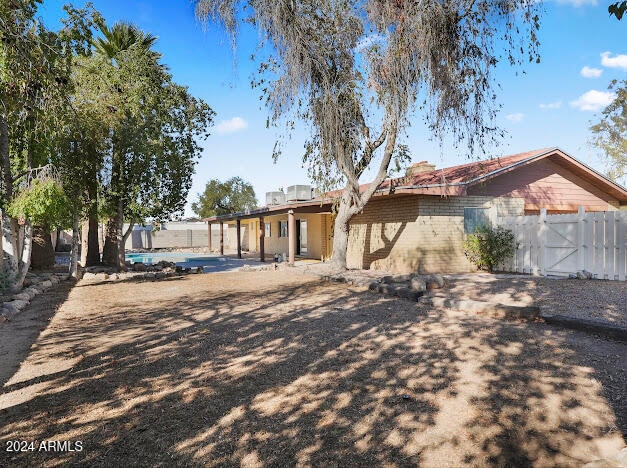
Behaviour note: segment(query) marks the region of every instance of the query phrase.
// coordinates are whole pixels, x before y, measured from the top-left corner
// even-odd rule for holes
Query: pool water
[[[212,256],[204,254],[183,253],[171,252],[165,252],[161,253],[155,252],[149,253],[130,253],[126,254],[126,259],[132,263],[154,264],[163,261],[172,262],[181,266],[201,266],[210,264],[214,264],[217,262],[225,262],[227,258],[216,256]]]

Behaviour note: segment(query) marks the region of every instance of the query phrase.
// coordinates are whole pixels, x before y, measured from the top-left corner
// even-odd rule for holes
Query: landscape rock
[[[144,277],[147,279],[155,279],[156,274],[153,272],[149,272],[144,275]]]
[[[579,279],[591,279],[593,278],[593,274],[592,273],[585,270],[581,270],[576,273],[576,277]]]
[[[132,270],[138,272],[142,272],[147,270],[147,266],[145,264],[138,262],[139,263],[134,263],[132,267]]]
[[[43,281],[40,285],[44,290],[49,288],[53,285],[51,280],[45,280],[47,281]]]
[[[36,276],[27,277],[29,276],[27,276],[23,283],[23,287],[29,287],[36,284],[40,283],[43,280]]]
[[[416,291],[424,291],[427,289],[427,285],[426,281],[422,278],[418,277],[415,277],[411,279],[410,284],[411,289],[415,290]]]
[[[12,299],[17,300],[29,301],[36,295],[31,291],[33,290],[26,290],[14,295]]]
[[[4,303],[3,308],[6,312],[4,312],[7,316],[11,317],[23,309],[27,306],[28,302],[23,300],[15,300],[10,302]]]
[[[167,275],[162,271],[157,271],[155,274],[155,278],[157,279],[161,279],[165,277]]]
[[[31,300],[33,298],[41,292],[36,286],[31,286],[31,287],[24,289],[22,292],[29,294],[31,296]]]
[[[437,274],[433,274],[426,277],[426,285],[427,289],[440,289],[444,287],[445,283],[444,279],[441,275]]]

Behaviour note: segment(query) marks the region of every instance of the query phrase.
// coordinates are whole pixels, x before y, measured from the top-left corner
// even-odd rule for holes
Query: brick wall
[[[520,198],[496,198],[488,196],[472,196],[443,198],[438,196],[398,196],[371,200],[362,213],[354,217],[351,222],[347,260],[349,268],[368,268],[401,273],[417,272],[421,273],[440,272],[466,272],[475,270],[474,266],[466,259],[463,252],[464,228],[464,207],[478,207],[493,208],[498,216],[521,215],[524,211],[524,200]]]

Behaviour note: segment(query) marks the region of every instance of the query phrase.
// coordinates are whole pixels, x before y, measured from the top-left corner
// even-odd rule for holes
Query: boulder
[[[47,289],[49,289],[53,285],[51,280],[45,280],[47,281],[43,281],[40,285],[44,290]]]
[[[146,271],[147,267],[146,265],[140,262],[138,262],[133,264],[132,269],[133,271],[140,272]]]
[[[149,279],[155,279],[156,274],[153,272],[149,272],[144,275],[144,278]]]
[[[27,293],[31,296],[31,300],[33,298],[41,292],[37,287],[33,286],[30,287],[25,289],[21,292]]]
[[[155,274],[155,278],[157,279],[161,279],[165,277],[167,275],[162,271],[157,271]]]
[[[13,299],[16,300],[30,301],[35,295],[32,291],[33,290],[23,290],[23,291],[13,296]]]
[[[433,275],[429,275],[426,279],[426,288],[429,290],[436,289],[440,289],[444,287],[445,283],[444,279],[441,275],[437,274],[431,274]]]
[[[3,304],[3,308],[6,312],[2,312],[9,317],[12,317],[27,306],[28,302],[23,300],[14,300]]]
[[[410,284],[411,289],[415,291],[424,291],[427,289],[427,285],[426,281],[422,278],[419,277],[415,277],[411,279]]]

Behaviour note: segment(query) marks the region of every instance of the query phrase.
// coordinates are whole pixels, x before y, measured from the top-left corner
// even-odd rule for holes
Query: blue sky
[[[240,45],[235,56],[225,35],[214,29],[205,29],[194,19],[192,3],[185,1],[92,0],[109,24],[119,20],[130,21],[159,38],[155,46],[163,55],[163,62],[168,65],[177,82],[188,86],[194,95],[203,99],[216,111],[216,126],[208,140],[203,143],[204,151],[195,174],[186,215],[192,215],[189,206],[209,179],[239,176],[252,183],[261,202],[265,202],[265,192],[295,184],[308,183],[306,171],[300,166],[306,129],[299,129],[285,147],[283,155],[275,165],[271,157],[278,130],[266,128],[267,114],[260,101],[258,92],[250,88],[250,79],[255,67],[249,59],[256,36],[250,33]],[[627,79],[627,19],[619,22],[607,15],[607,3],[594,0],[562,0],[544,2],[540,35],[541,64],[527,64],[521,69],[513,70],[504,64],[494,73],[501,87],[497,97],[503,108],[496,122],[508,131],[508,135],[492,155],[505,155],[540,148],[557,146],[600,172],[606,167],[599,153],[588,145],[590,124],[596,122],[600,111],[612,99],[607,88],[611,79]],[[409,147],[414,161],[428,160],[441,167],[468,162],[467,156],[449,147],[430,141],[429,134],[419,115],[415,115],[405,142]],[[39,13],[48,27],[57,28],[64,0],[45,0]],[[364,181],[373,176],[371,172],[364,175]],[[75,6],[83,5],[84,1],[74,1]]]

